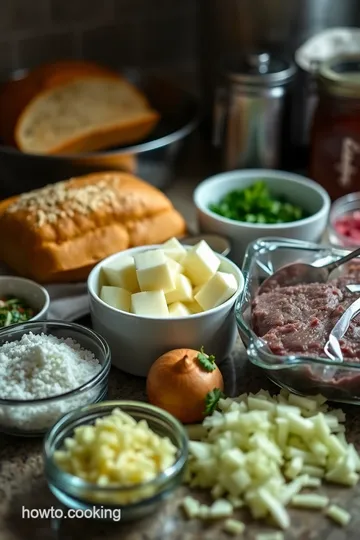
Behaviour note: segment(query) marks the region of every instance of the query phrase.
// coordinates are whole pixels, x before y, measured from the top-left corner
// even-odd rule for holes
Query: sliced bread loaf
[[[30,101],[18,119],[15,131],[16,144],[22,152],[40,154],[60,154],[93,151],[108,148],[112,146],[136,142],[147,135],[155,126],[159,117],[158,113],[152,109],[144,95],[125,79],[96,75],[88,75],[59,85],[43,92]]]
[[[105,75],[110,77],[119,78],[118,73],[95,63],[83,60],[62,60],[42,65],[30,71],[21,78],[16,80],[10,80],[4,83],[0,90],[0,135],[3,143],[9,145],[16,146],[15,139],[15,127],[21,113],[32,99],[42,92],[73,80],[78,79],[83,76],[96,75]]]

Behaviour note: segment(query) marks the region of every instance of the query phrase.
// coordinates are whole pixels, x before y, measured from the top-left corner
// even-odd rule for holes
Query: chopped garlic
[[[289,515],[282,504],[277,498],[276,496],[271,494],[266,488],[260,488],[258,491],[259,498],[268,510],[272,516],[275,522],[279,527],[283,529],[287,529],[290,524],[290,520]]]
[[[336,505],[331,505],[325,510],[325,514],[330,518],[337,523],[342,526],[347,526],[351,519],[351,516],[347,511],[340,507]]]
[[[256,394],[242,395],[234,399],[228,398],[220,399],[218,405],[219,409],[205,419],[202,426],[205,432],[201,440],[190,442],[187,481],[192,486],[209,489],[213,498],[228,503],[233,509],[243,506],[248,508],[254,519],[271,517],[279,527],[285,529],[291,524],[287,510],[288,505],[317,509],[324,508],[329,502],[327,497],[313,493],[302,494],[303,488],[319,488],[324,480],[351,486],[358,482],[360,470],[360,457],[354,445],[347,443],[344,433],[344,412],[337,410],[332,412],[322,397],[305,398],[281,391],[279,395],[273,397],[267,392],[261,391]],[[208,510],[208,520],[212,510]]]
[[[321,480],[320,478],[308,476],[307,480],[305,482],[304,480],[303,487],[306,488],[313,488],[320,487],[321,485]]]
[[[315,509],[323,509],[328,505],[329,501],[328,497],[321,495],[310,493],[305,494],[299,494],[294,496],[291,501],[292,506],[295,506],[300,508]]]
[[[232,504],[228,501],[224,499],[217,499],[212,505],[209,510],[209,518],[214,519],[220,519],[231,516],[233,513],[233,508]]]
[[[182,506],[185,513],[188,518],[191,519],[197,517],[198,513],[199,513],[200,505],[198,501],[192,497],[188,496],[182,500]]]
[[[233,519],[227,519],[224,524],[224,531],[228,533],[229,534],[236,536],[237,535],[241,535],[245,530],[245,525],[241,521]]]
[[[284,537],[283,533],[279,532],[273,532],[269,533],[261,533],[256,536],[255,540],[284,540]]]
[[[59,468],[92,484],[114,487],[135,487],[131,490],[115,490],[102,494],[94,489],[88,496],[95,502],[110,504],[124,504],[136,502],[153,495],[157,488],[149,483],[169,467],[173,465],[176,460],[177,448],[168,437],[163,437],[154,432],[145,420],[136,421],[133,417],[118,408],[114,408],[111,414],[97,418],[94,425],[81,425],[75,428],[73,436],[65,440],[64,448],[54,452],[54,460]]]

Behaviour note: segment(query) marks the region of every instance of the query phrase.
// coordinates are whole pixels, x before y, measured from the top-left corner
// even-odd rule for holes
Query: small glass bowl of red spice
[[[24,322],[37,320],[46,319],[50,303],[49,295],[45,288],[33,281],[24,278],[12,276],[0,276],[0,328],[1,328]]]
[[[350,250],[355,249],[360,246],[360,192],[356,192],[344,196],[338,199],[332,204],[329,217],[329,224],[328,228],[329,240],[333,246],[346,248]]]

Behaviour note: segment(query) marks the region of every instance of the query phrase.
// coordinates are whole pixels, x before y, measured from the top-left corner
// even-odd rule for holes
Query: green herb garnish
[[[213,413],[217,407],[219,400],[225,397],[224,393],[218,388],[214,388],[212,391],[208,392],[205,398],[205,415],[209,415]]]
[[[11,297],[5,297],[0,299],[0,327],[5,327],[9,326],[13,324],[25,322],[32,318],[35,314],[35,311],[30,307],[22,300],[17,298]]]
[[[207,355],[204,351],[204,347],[201,347],[200,351],[197,357],[198,360],[201,365],[206,371],[211,372],[215,370],[216,368],[215,360],[215,356],[211,355]]]
[[[252,185],[242,190],[235,190],[230,192],[222,198],[218,204],[210,204],[209,209],[218,214],[229,219],[250,223],[261,224],[274,224],[291,222],[301,220],[309,215],[300,207],[291,203],[282,196],[276,196],[272,195],[267,184],[260,180]]]

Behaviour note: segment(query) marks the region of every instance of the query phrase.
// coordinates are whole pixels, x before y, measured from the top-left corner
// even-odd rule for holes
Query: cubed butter
[[[187,306],[181,302],[176,302],[168,306],[170,318],[171,317],[183,317],[191,315],[191,313]]]
[[[192,286],[190,281],[187,277],[182,274],[178,274],[176,277],[176,287],[174,290],[170,291],[165,294],[167,304],[171,304],[177,302],[191,302],[193,299],[193,295]]]
[[[172,238],[163,244],[163,249],[168,257],[169,257],[178,262],[181,262],[184,257],[186,254],[186,250],[182,244],[175,238]]]
[[[220,260],[206,242],[202,240],[187,252],[182,262],[186,274],[190,279],[194,286],[201,285],[205,283],[213,276],[220,266]]]
[[[222,272],[216,272],[214,276],[206,283],[203,286],[195,296],[195,299],[204,310],[209,310],[222,304],[232,296],[238,288],[236,279],[233,274]]]
[[[176,285],[174,272],[170,269],[169,261],[163,250],[157,249],[159,250],[148,250],[134,255],[137,277],[140,288],[142,292],[147,291],[158,291],[162,290],[165,292],[175,289]]]
[[[169,317],[169,312],[168,307],[166,301],[164,292],[162,291],[153,291],[136,293],[131,296],[131,312],[137,315],[162,318]]]
[[[129,312],[131,304],[131,293],[128,291],[122,288],[111,286],[102,286],[100,293],[100,298],[106,303],[112,307],[124,311]]]
[[[102,267],[102,270],[108,285],[122,288],[132,293],[140,290],[136,274],[136,270],[133,256],[121,256],[115,261],[107,264]]]

